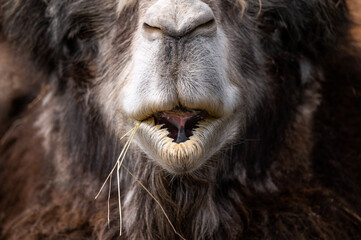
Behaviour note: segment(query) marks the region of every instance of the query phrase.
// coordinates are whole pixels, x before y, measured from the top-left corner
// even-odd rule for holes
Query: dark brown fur
[[[149,160],[134,145],[125,163],[153,193],[159,199],[177,230],[187,239],[361,239],[361,186],[361,150],[361,127],[361,70],[361,61],[349,40],[348,31],[351,27],[345,1],[339,1],[287,1],[263,1],[262,12],[258,17],[258,5],[250,5],[244,16],[244,22],[239,22],[240,11],[232,1],[225,1],[213,7],[227,25],[226,32],[238,32],[234,35],[248,43],[256,39],[247,39],[248,35],[239,30],[255,31],[262,36],[262,49],[268,58],[265,70],[273,84],[264,101],[248,124],[246,138],[240,138],[209,160],[206,166],[192,174],[172,176]],[[1,29],[7,41],[31,55],[35,65],[47,78],[43,92],[52,93],[50,100],[42,104],[42,100],[24,111],[0,140],[0,235],[2,239],[118,239],[119,235],[116,191],[112,193],[109,229],[106,222],[107,217],[106,193],[95,202],[94,197],[110,169],[122,147],[115,134],[108,129],[92,95],[94,71],[100,71],[94,63],[98,53],[98,40],[107,37],[107,25],[117,29],[117,42],[112,45],[117,56],[126,55],[137,12],[137,4],[128,8],[117,19],[113,6],[97,0],[80,3],[76,1],[29,1],[3,0],[0,4]],[[123,199],[130,190],[134,192],[131,204],[124,204],[125,231],[120,239],[178,239],[166,220],[160,208],[124,170],[121,185]],[[237,65],[251,76],[257,72],[250,53],[237,41],[232,45],[241,58]],[[305,104],[311,107],[317,107],[318,92],[322,99],[313,121],[306,125],[298,106]],[[316,70],[308,84],[302,86],[300,62],[306,58]],[[127,225],[127,218],[135,218],[136,224]],[[273,18],[271,23],[261,20],[268,16]],[[39,123],[38,118],[50,115]],[[44,129],[48,130],[47,135],[39,132]],[[273,35],[273,27],[279,30]]]

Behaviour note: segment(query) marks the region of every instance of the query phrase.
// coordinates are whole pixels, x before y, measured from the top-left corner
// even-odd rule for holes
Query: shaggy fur
[[[132,145],[125,164],[145,185],[161,203],[178,232],[187,239],[361,239],[361,191],[360,112],[361,72],[359,68],[361,61],[357,56],[348,35],[351,25],[346,4],[343,0],[303,0],[223,1],[205,1],[214,11],[216,20],[230,40],[233,64],[232,81],[246,93],[240,97],[246,105],[232,114],[246,113],[247,118],[241,120],[231,140],[194,172],[174,175],[149,158],[136,143]],[[120,134],[129,128],[131,120],[120,111],[111,97],[113,89],[120,87],[115,78],[131,59],[130,49],[143,1],[132,1],[124,5],[118,1],[82,0],[57,0],[38,1],[1,0],[0,5],[0,29],[7,42],[31,56],[33,64],[46,78],[40,100],[22,112],[21,117],[0,140],[0,239],[178,239],[157,204],[125,171],[121,171],[121,184],[124,225],[124,233],[120,238],[116,193],[114,187],[110,204],[110,227],[106,223],[107,201],[105,193],[95,202],[94,196],[109,172],[124,143],[118,140]]]
[[[42,79],[38,71],[33,68],[28,62],[26,58],[24,60],[24,55],[18,56],[13,52],[15,52],[10,46],[10,44],[6,43],[0,36],[0,89],[2,89],[0,96],[0,136],[2,136],[6,130],[8,130],[9,126],[27,106],[30,102],[36,98]]]

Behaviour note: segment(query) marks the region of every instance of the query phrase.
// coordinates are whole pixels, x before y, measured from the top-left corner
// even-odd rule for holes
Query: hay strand
[[[122,156],[122,154],[125,148],[125,146],[124,146],[122,151],[117,160],[116,163],[111,171],[104,182],[99,191],[95,197],[95,199],[97,199],[101,193],[103,189],[105,186],[105,185],[113,173],[116,167],[117,167],[117,163]],[[119,139],[121,140],[132,132],[137,128],[139,127],[140,123],[140,121],[138,124],[125,134]],[[129,138],[128,141],[127,140],[126,145],[129,141]]]
[[[120,166],[117,162],[117,184],[118,196],[118,200],[119,216],[119,234],[121,237],[122,233],[122,219],[121,202],[120,185],[120,178],[119,173],[120,175]]]
[[[112,183],[111,185],[112,181],[112,176],[110,176],[109,183],[108,199],[107,200],[107,221],[108,227],[110,230],[110,203],[111,191]]]
[[[104,188],[106,183],[109,179],[109,186],[108,199],[107,208],[108,212],[107,215],[108,227],[110,227],[110,201],[111,191],[112,175],[116,168],[117,180],[118,203],[119,213],[119,231],[120,237],[122,234],[122,218],[121,205],[120,182],[120,168],[123,167],[132,177],[147,193],[157,204],[161,209],[162,212],[176,235],[178,235],[182,240],[186,240],[181,234],[177,232],[174,226],[168,216],[166,212],[159,201],[142,183],[130,170],[123,165],[123,163],[125,156],[134,137],[141,123],[142,122],[137,122],[139,123],[119,139],[121,140],[130,134],[129,138],[126,142],[114,166],[104,182],[95,198],[96,199],[98,198]]]
[[[135,127],[130,137],[123,148],[123,149],[120,155],[121,156],[122,156],[121,160],[119,162],[120,157],[118,159],[116,163],[117,169],[117,177],[118,195],[118,201],[119,213],[120,235],[121,237],[122,231],[122,218],[121,203],[120,184],[120,168],[124,160],[125,156],[134,137],[140,124],[140,121]]]

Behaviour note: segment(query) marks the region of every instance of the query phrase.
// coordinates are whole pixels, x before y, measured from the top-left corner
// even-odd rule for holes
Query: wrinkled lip
[[[198,110],[193,110],[181,107],[179,107],[169,111],[159,112],[154,115],[155,125],[162,125],[161,128],[165,129],[169,132],[168,137],[172,138],[174,143],[181,143],[189,140],[189,137],[193,135],[193,130],[199,125],[197,124],[209,115],[206,111]]]

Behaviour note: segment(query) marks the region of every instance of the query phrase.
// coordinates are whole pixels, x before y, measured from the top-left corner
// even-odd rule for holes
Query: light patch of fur
[[[132,45],[132,68],[125,85],[121,92],[122,106],[124,110],[130,117],[138,120],[142,120],[155,112],[170,110],[178,103],[176,94],[177,92],[173,83],[172,80],[168,81],[160,74],[163,74],[161,64],[156,61],[160,56],[159,52],[163,45],[162,40],[158,39],[151,42],[143,38],[140,32],[142,30],[138,30],[135,35]],[[162,79],[164,84],[160,84]]]
[[[34,124],[35,128],[40,129],[37,133],[43,140],[42,144],[47,153],[49,153],[51,147],[50,145],[51,141],[52,123],[53,119],[52,115],[52,111],[43,111],[38,117],[37,121]],[[54,103],[52,102],[54,95],[54,93],[55,92],[51,91],[46,94],[41,103],[42,107],[50,106]]]
[[[137,0],[117,0],[116,11],[119,16],[123,10],[127,7],[131,5],[134,5],[135,4]]]
[[[300,68],[302,84],[306,84],[306,83],[310,82],[311,79],[310,79],[314,74],[314,68],[311,63],[307,60],[305,59],[301,59],[300,62]]]
[[[233,113],[240,101],[240,91],[232,81],[231,83],[228,72],[231,67],[230,64],[230,49],[227,37],[220,26],[218,26],[216,37],[198,44],[204,48],[197,46],[189,52],[188,57],[192,60],[191,64],[180,64],[180,68],[184,69],[179,78],[177,85],[177,90],[184,94],[179,94],[180,102],[185,106],[198,109],[202,108],[206,110],[212,115],[218,117],[225,117]],[[209,73],[213,74],[214,78],[207,76]],[[209,87],[209,84],[215,85],[214,89]]]
[[[136,191],[139,189],[135,189],[134,186],[131,186],[129,190],[130,191],[127,191],[123,205],[123,209],[122,209],[127,217],[123,219],[123,221],[125,229],[128,229],[134,226],[136,220],[137,212],[136,213],[137,208],[131,207],[134,203],[135,202],[133,198],[135,194],[135,190]]]
[[[123,116],[119,114],[119,109],[115,103],[121,103],[121,98],[119,95],[129,74],[131,65],[130,61],[128,60],[129,56],[128,54],[124,54],[121,59],[116,59],[116,63],[110,63],[104,60],[110,59],[114,59],[113,55],[113,51],[114,47],[112,42],[115,37],[116,39],[116,31],[112,30],[107,38],[101,39],[100,50],[100,55],[97,59],[97,65],[102,66],[102,68],[107,70],[100,73],[96,76],[97,86],[95,90],[96,94],[97,102],[100,105],[99,108],[102,112],[107,127],[116,127],[115,131],[121,133],[127,130],[124,125],[124,120]],[[119,72],[119,66],[122,66],[122,71]],[[110,68],[105,66],[114,66],[114,68]],[[116,81],[116,84],[113,82]]]
[[[54,92],[49,92],[42,101],[42,105],[46,110],[41,113],[38,118],[34,125],[39,130],[38,135],[43,139],[42,144],[47,154],[48,154],[52,151],[56,152],[54,159],[54,167],[56,170],[55,182],[59,183],[61,185],[68,182],[71,178],[71,173],[70,169],[73,168],[70,161],[65,160],[71,157],[69,156],[64,156],[64,152],[60,144],[56,134],[53,133],[53,123],[55,120],[56,116],[60,118],[62,113],[64,113],[64,110],[55,97]],[[54,149],[51,144],[56,143],[60,145]]]
[[[248,185],[247,184],[247,172],[245,168],[243,167],[242,167],[239,172],[236,176],[239,182],[244,186]]]
[[[303,84],[311,84],[304,92],[305,98],[305,102],[298,107],[298,113],[299,111],[297,122],[305,122],[306,125],[309,126],[312,124],[313,115],[317,108],[320,104],[321,100],[320,89],[321,87],[319,83],[314,81],[314,78],[323,79],[323,75],[313,67],[311,63],[305,59],[301,59],[299,62],[300,66],[301,80]]]
[[[267,192],[269,193],[278,191],[278,187],[276,185],[273,181],[270,175],[268,174],[266,175],[268,175],[265,179],[260,182],[253,182],[253,187],[254,187],[256,191],[261,192]]]
[[[239,4],[241,7],[242,8],[241,17],[243,16],[248,5],[246,1],[244,0],[236,0],[236,4]]]
[[[314,93],[314,91],[312,90],[306,90],[306,94],[309,98],[309,99],[306,104],[302,105],[298,107],[299,116],[309,125],[313,118],[313,113],[315,112],[321,101],[321,97],[319,93]],[[319,88],[319,85],[317,84],[318,85],[317,88]]]
[[[203,236],[210,233],[212,234],[216,231],[220,221],[220,215],[218,207],[217,209],[217,205],[214,201],[212,195],[213,191],[208,191],[207,195],[207,199],[205,202],[201,207],[198,212],[198,213],[195,217],[194,222],[199,223],[192,226],[194,230],[193,232],[198,234],[193,236],[195,240],[196,238],[197,240],[199,233],[202,237]]]

